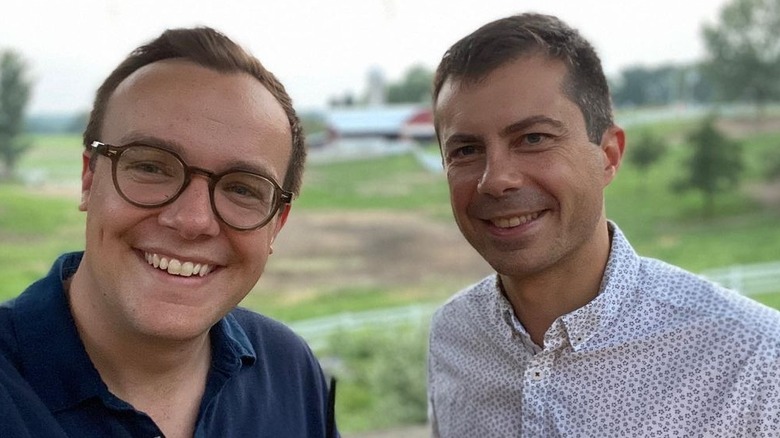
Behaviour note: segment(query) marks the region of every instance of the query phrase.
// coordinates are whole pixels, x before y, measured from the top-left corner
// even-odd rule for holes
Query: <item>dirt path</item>
[[[453,222],[435,221],[418,214],[393,212],[364,212],[330,213],[299,211],[294,210],[274,246],[274,250],[262,278],[260,289],[277,293],[305,294],[317,291],[342,289],[346,287],[373,287],[412,288],[427,284],[440,284],[459,289],[487,275],[492,270],[467,243]]]

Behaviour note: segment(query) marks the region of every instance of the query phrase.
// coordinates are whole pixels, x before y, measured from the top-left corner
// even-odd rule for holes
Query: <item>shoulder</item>
[[[777,344],[778,351],[780,351],[780,312],[732,290],[723,287],[705,278],[659,260],[643,258],[640,278],[638,294],[663,306],[673,312],[692,320],[716,324],[725,331],[732,332],[747,336],[757,336]]]
[[[0,413],[0,428],[6,436],[32,436],[65,437],[65,434],[43,402],[15,368],[0,353]]]
[[[0,304],[0,356],[10,356],[17,349],[17,344],[12,314],[14,310],[15,299]]]
[[[313,354],[307,344],[302,338],[286,325],[269,317],[244,308],[238,307],[229,314],[244,331],[248,341],[259,355],[272,358],[310,362],[314,361]]]
[[[469,321],[476,321],[485,317],[485,314],[495,307],[496,296],[497,292],[496,274],[484,278],[478,282],[460,290],[446,301],[435,311],[431,320],[431,330],[433,332],[444,329],[448,326],[454,324],[462,324]]]
[[[18,349],[41,340],[49,340],[62,334],[62,327],[72,325],[72,320],[63,288],[63,281],[73,275],[81,260],[82,252],[74,252],[61,255],[53,264],[48,274],[31,284],[20,294],[12,299],[0,304],[0,352],[9,357],[16,355]]]
[[[497,282],[497,276],[494,274],[458,292],[436,310],[431,320],[431,326],[429,336],[429,347],[431,351],[447,350],[453,348],[482,343],[488,338],[501,335],[502,330],[507,327],[502,323],[512,311],[505,298],[501,295]]]
[[[433,318],[434,323],[441,320],[455,317],[466,316],[486,311],[488,305],[496,300],[497,290],[496,274],[494,274],[483,279],[459,291],[451,297],[435,311]]]

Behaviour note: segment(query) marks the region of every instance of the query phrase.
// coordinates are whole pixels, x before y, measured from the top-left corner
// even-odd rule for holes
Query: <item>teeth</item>
[[[194,264],[191,262],[186,262],[181,265],[181,270],[180,274],[183,276],[190,276],[193,274],[194,268]]]
[[[206,276],[212,269],[210,265],[187,261],[183,262],[177,259],[171,258],[150,253],[145,253],[144,256],[148,264],[154,267],[168,272],[169,274],[174,275],[188,277],[195,275],[202,277]]]
[[[529,214],[521,216],[517,216],[505,218],[501,218],[490,220],[494,225],[500,228],[509,228],[518,226],[529,222],[539,217],[540,213],[536,211],[536,213]]]

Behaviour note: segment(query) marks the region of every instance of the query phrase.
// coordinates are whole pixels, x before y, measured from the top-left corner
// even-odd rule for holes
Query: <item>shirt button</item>
[[[534,370],[532,373],[532,379],[536,381],[542,380],[543,374],[542,372],[538,370]]]

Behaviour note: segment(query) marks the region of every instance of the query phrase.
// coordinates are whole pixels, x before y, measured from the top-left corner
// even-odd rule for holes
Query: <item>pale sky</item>
[[[398,80],[411,65],[422,64],[434,69],[446,49],[457,40],[491,20],[519,12],[534,11],[556,15],[576,28],[593,43],[601,57],[608,75],[616,75],[623,67],[639,64],[649,66],[667,62],[690,62],[701,58],[704,52],[700,29],[704,23],[714,23],[727,0],[418,0],[78,0],[21,0],[6,2],[0,16],[0,49],[12,48],[22,53],[29,63],[35,85],[30,109],[31,113],[89,110],[96,89],[113,68],[135,47],[156,37],[166,28],[207,25],[222,31],[257,56],[265,66],[281,79],[299,110],[324,108],[329,98],[350,91],[359,96],[365,90],[368,71],[373,68],[381,69],[388,81]]]

